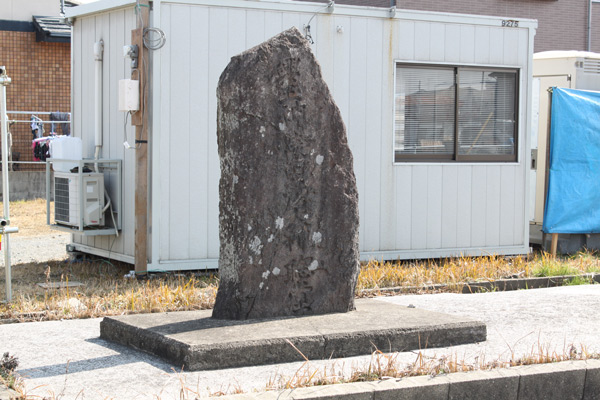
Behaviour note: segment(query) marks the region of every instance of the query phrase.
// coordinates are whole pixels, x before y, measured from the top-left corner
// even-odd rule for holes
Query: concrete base
[[[161,357],[172,363],[178,368],[183,367],[187,370],[205,370],[299,361],[305,360],[300,352],[309,359],[320,359],[337,358],[368,354],[378,349],[385,352],[403,351],[486,341],[486,326],[482,323],[471,319],[400,306],[376,300],[361,299],[356,301],[357,310],[347,313],[241,321],[217,320],[210,318],[212,310],[107,317],[101,322],[100,329],[102,338],[140,349]]]
[[[600,234],[564,234],[560,233],[558,237],[557,248],[557,253],[562,254],[573,254],[585,249],[592,250],[600,250]],[[542,246],[546,251],[550,252],[552,234],[547,234],[545,244],[542,239],[543,235],[541,225],[530,224],[530,244],[536,244]]]

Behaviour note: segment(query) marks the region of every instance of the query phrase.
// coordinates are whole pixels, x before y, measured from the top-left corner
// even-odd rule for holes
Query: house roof
[[[33,16],[33,23],[36,33],[36,40],[39,42],[70,42],[71,34],[71,28],[64,17]]]
[[[534,60],[546,59],[565,58],[585,58],[600,59],[600,53],[589,52],[583,51],[570,50],[566,51],[548,51],[536,53],[533,56]]]

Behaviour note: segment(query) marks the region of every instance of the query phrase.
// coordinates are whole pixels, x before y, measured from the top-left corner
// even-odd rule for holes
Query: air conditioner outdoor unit
[[[81,213],[83,213],[83,227],[93,227],[104,226],[104,176],[100,173],[81,173],[82,183],[80,187],[79,177],[79,173],[59,172],[54,172],[54,181],[55,217],[55,222],[59,224],[79,227],[80,223]],[[82,198],[84,203],[79,204]]]

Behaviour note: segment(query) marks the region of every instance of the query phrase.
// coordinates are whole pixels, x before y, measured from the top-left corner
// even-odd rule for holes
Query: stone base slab
[[[304,356],[311,360],[348,357],[369,354],[378,349],[384,352],[405,351],[486,341],[486,327],[483,323],[467,318],[396,305],[372,299],[358,299],[354,312],[298,317],[286,317],[240,321],[211,319],[212,310],[130,315],[104,318],[100,326],[102,338],[139,349],[166,359],[178,368],[194,371],[302,361]]]

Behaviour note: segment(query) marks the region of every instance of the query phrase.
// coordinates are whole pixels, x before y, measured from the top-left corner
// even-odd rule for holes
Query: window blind
[[[397,73],[395,99],[395,149],[397,154],[431,155],[452,158],[454,151],[456,90],[454,68],[438,68],[397,66]]]
[[[514,155],[515,151],[516,97],[515,98],[517,72],[504,72],[484,70],[458,69],[458,156],[479,155]]]

